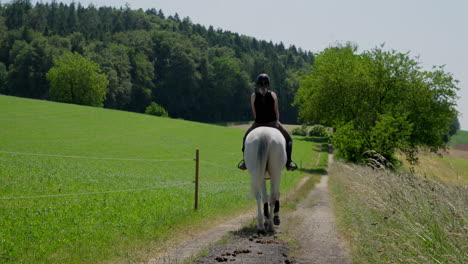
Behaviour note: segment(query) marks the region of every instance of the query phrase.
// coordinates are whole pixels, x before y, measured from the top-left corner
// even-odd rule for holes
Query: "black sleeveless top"
[[[261,92],[257,91],[255,93],[255,98],[254,105],[256,113],[256,117],[255,122],[258,123],[265,123],[270,122],[278,120],[277,119],[274,108],[274,103],[275,105],[274,99],[271,93],[271,91],[267,91],[264,96]]]

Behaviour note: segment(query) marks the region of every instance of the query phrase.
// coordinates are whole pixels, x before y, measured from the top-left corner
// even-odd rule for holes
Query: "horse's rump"
[[[259,232],[264,232],[266,226],[268,231],[273,231],[273,221],[270,212],[274,213],[275,224],[278,226],[280,222],[278,214],[279,210],[279,204],[281,173],[285,166],[286,162],[285,139],[279,130],[269,127],[258,127],[248,134],[245,144],[244,160],[247,168],[251,176],[251,190],[257,201],[258,213],[257,217],[258,221],[257,226]],[[265,179],[266,173],[271,176],[270,188],[271,194],[267,194]],[[266,223],[261,213],[262,209],[262,201],[263,203],[263,210],[265,215]],[[274,212],[270,211],[269,208],[273,209],[274,206]]]
[[[285,143],[284,137],[278,129],[267,127],[259,127],[250,132],[246,139],[244,159],[247,167],[252,177],[252,191],[255,192],[259,183],[259,181],[274,174],[280,174],[284,167],[286,162]]]

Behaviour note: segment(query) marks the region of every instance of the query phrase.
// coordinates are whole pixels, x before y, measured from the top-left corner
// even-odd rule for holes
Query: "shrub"
[[[328,133],[326,127],[325,127],[321,125],[316,125],[312,126],[309,132],[309,136],[322,137],[328,137]]]
[[[291,133],[294,135],[302,136],[306,136],[307,134],[307,125],[303,124],[301,127],[297,127],[293,129],[292,129]]]
[[[368,158],[372,158],[376,155],[370,153],[377,153],[382,156],[387,160],[394,164],[397,160],[394,156],[396,150],[402,150],[409,158],[412,154],[413,148],[407,144],[407,139],[411,134],[413,127],[407,120],[406,115],[394,116],[387,114],[378,116],[379,119],[374,126],[368,130],[360,128],[356,123],[352,121],[345,124],[338,125],[337,132],[334,134],[333,141],[334,146],[339,150],[339,154],[344,158],[350,161],[360,163],[366,163]],[[414,156],[411,161],[416,162]]]
[[[169,115],[167,111],[161,106],[154,102],[153,102],[146,108],[145,113],[151,115],[163,117],[168,117]]]

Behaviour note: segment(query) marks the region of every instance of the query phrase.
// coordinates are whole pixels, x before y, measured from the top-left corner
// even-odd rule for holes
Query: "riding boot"
[[[296,170],[297,169],[297,165],[293,162],[291,157],[292,155],[292,141],[290,141],[286,143],[286,149],[287,159],[286,166],[287,170],[292,171]]]
[[[242,170],[246,170],[247,169],[245,163],[244,159],[242,159],[238,164],[238,168]],[[243,155],[244,157],[245,144],[245,140],[246,136],[244,136],[242,149]]]

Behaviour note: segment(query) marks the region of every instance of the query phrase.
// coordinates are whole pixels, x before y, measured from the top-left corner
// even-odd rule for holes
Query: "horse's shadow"
[[[271,232],[267,232],[263,234],[258,233],[257,227],[255,223],[251,223],[242,227],[241,229],[234,231],[229,232],[233,235],[233,236],[243,238],[252,238],[253,236],[262,237],[270,237],[275,235],[276,233],[275,231]]]
[[[301,172],[309,174],[321,174],[319,175],[327,174],[327,170],[323,168],[299,168],[298,170]]]

